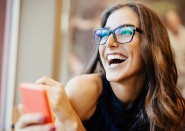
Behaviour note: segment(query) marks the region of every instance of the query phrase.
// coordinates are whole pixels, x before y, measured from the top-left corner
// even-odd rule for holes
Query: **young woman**
[[[150,9],[139,2],[130,2],[128,3],[115,5],[105,11],[102,18],[101,27],[94,32],[94,37],[97,48],[91,66],[89,67],[88,74],[78,76],[69,81],[67,85],[64,89],[62,84],[47,77],[44,77],[37,81],[37,83],[42,85],[47,90],[49,98],[51,104],[51,108],[56,120],[55,125],[50,125],[44,124],[44,117],[40,114],[24,114],[16,124],[16,130],[34,130],[66,130],[111,131],[131,131],[145,131],[149,130],[154,131],[158,130],[171,131],[179,131],[183,130],[184,126],[185,117],[184,113],[185,107],[183,98],[176,88],[177,78],[177,72],[167,32],[163,24],[157,15]]]

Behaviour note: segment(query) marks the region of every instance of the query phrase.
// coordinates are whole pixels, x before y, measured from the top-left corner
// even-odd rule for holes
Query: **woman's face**
[[[99,46],[99,51],[101,60],[105,70],[107,79],[111,82],[118,82],[127,80],[134,77],[138,78],[139,77],[143,77],[143,64],[141,59],[140,50],[140,39],[139,35],[141,35],[137,32],[136,31],[131,42],[124,44],[120,44],[116,42],[115,41],[113,35],[111,34],[106,42],[106,44],[102,45]],[[129,8],[128,7],[124,7],[115,11],[111,14],[107,20],[105,27],[110,28],[108,29],[113,30],[121,25],[130,24],[128,25],[133,25],[140,28],[139,19],[136,13]]]

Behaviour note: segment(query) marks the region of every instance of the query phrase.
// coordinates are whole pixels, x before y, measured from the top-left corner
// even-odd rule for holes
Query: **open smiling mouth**
[[[113,64],[119,64],[125,61],[126,61],[127,58],[125,56],[119,55],[108,55],[107,59],[109,66]]]

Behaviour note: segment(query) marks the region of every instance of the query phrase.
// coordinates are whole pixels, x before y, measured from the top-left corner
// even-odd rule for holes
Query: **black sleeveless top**
[[[124,106],[117,98],[112,89],[109,82],[106,80],[105,76],[102,76],[102,80],[103,86],[102,92],[98,100],[98,101],[95,112],[92,116],[88,121],[84,121],[83,124],[85,127],[87,131],[149,131],[149,127],[148,118],[146,114],[146,112],[144,108],[144,100],[146,95],[145,94],[147,93],[142,93],[138,99],[131,105]]]

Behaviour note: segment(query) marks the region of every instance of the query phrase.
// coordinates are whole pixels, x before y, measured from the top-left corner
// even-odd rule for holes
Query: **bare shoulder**
[[[95,111],[98,98],[101,93],[102,89],[102,84],[101,75],[99,74],[84,74],[86,75],[82,75],[75,77],[68,82],[65,89],[67,94],[74,109],[82,121],[84,120],[88,120],[92,115],[94,112]]]

